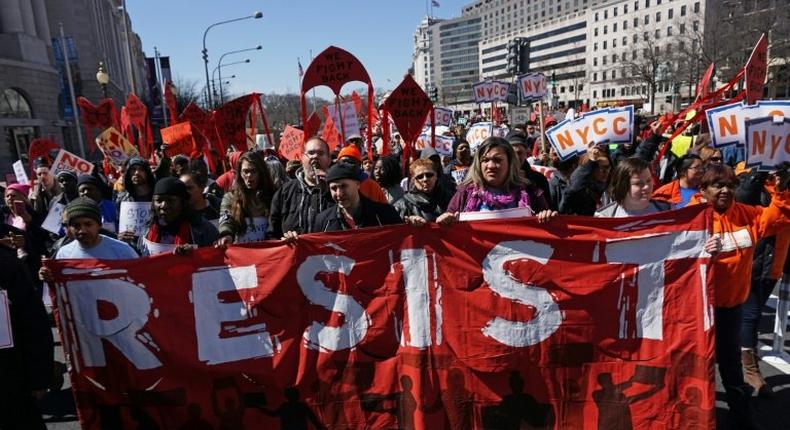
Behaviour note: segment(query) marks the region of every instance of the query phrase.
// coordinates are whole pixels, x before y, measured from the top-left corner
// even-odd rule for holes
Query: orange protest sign
[[[197,150],[194,138],[195,129],[193,129],[191,122],[184,122],[168,127],[161,129],[162,140],[167,145],[164,151],[165,155],[169,157],[181,154],[190,155]]]
[[[304,132],[290,125],[286,127],[281,136],[279,147],[279,153],[285,158],[289,160],[296,160],[301,157],[302,149],[302,143]]]

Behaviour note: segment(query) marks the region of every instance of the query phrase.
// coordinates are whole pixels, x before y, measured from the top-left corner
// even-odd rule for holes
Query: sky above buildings
[[[298,92],[297,58],[301,59],[302,66],[306,70],[310,61],[310,49],[314,55],[331,45],[345,49],[358,57],[367,69],[375,87],[394,88],[401,81],[411,64],[414,31],[426,13],[426,0],[182,0],[126,0],[134,31],[140,35],[146,55],[153,56],[155,46],[163,56],[170,56],[173,74],[183,79],[206,82],[201,54],[203,33],[208,26],[216,22],[251,15],[257,10],[263,13],[263,19],[251,19],[212,28],[206,38],[211,73],[222,53],[262,45],[263,50],[225,56],[223,64],[250,59],[250,63],[223,67],[222,76],[237,75],[231,82],[233,94],[242,94],[254,91],[268,93]],[[441,6],[433,9],[434,17],[445,18],[459,16],[463,5],[469,4],[472,0],[438,0]],[[350,88],[363,87],[350,84]]]

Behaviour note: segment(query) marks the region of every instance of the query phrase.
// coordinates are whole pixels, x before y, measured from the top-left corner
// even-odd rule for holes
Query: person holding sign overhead
[[[173,177],[165,177],[157,182],[154,188],[153,195],[152,217],[147,229],[137,242],[137,248],[142,255],[155,255],[167,252],[181,254],[195,248],[213,245],[218,237],[217,229],[190,206],[190,198],[186,185],[177,178]]]
[[[496,211],[508,209],[525,209],[531,215],[537,215],[541,221],[547,221],[558,213],[549,210],[546,200],[541,191],[532,183],[525,179],[515,152],[508,141],[499,137],[488,137],[477,149],[467,175],[456,191],[448,206],[447,211],[435,220],[440,224],[448,224],[458,221],[462,212],[475,212]]]
[[[253,152],[245,152],[239,159],[236,165],[234,181],[231,190],[222,197],[218,246],[226,246],[232,243],[243,243],[256,242],[265,240],[269,222],[270,207],[275,190],[268,168],[261,155]]]
[[[600,208],[609,204],[611,200],[607,191],[612,165],[612,161],[606,146],[594,146],[591,141],[591,146],[586,155],[581,157],[579,166],[572,174],[559,208],[560,213],[564,214],[592,216]]]

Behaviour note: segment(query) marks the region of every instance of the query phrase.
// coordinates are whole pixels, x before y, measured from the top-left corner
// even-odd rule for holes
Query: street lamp
[[[103,98],[107,98],[107,86],[109,82],[110,77],[105,68],[104,64],[101,60],[98,65],[98,70],[96,74],[96,80],[100,85],[102,90]]]
[[[218,62],[218,77],[220,84],[220,102],[221,104],[223,99],[222,82],[222,77],[221,72],[222,62],[225,56],[233,54],[263,49],[261,45],[257,45],[256,47],[237,50],[227,52],[223,54],[220,58]],[[249,62],[249,60],[246,61]]]
[[[222,91],[221,72],[222,64],[218,64],[215,68],[212,73],[212,79],[219,70],[219,79],[218,77],[220,93],[219,94],[219,104],[223,103],[224,99]],[[223,65],[226,67],[234,65],[250,63],[250,58],[244,60],[230,63]]]
[[[206,85],[208,97],[209,104],[211,104],[211,95],[209,89],[210,82],[208,70],[208,57],[206,45],[206,36],[209,30],[214,27],[220,25],[244,20],[249,19],[260,19],[263,15],[261,11],[257,11],[250,15],[234,19],[223,21],[212,24],[205,29],[203,36],[203,42],[202,57],[204,61],[204,65],[206,81]]]

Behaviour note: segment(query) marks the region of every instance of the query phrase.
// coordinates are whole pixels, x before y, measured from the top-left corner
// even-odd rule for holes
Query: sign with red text
[[[331,104],[326,106],[328,114],[332,119],[334,125],[338,133],[344,136],[344,141],[355,135],[360,137],[360,126],[354,101],[350,100],[339,104],[339,110],[338,106]],[[341,125],[341,114],[342,116],[342,128]]]
[[[278,149],[280,154],[285,158],[289,160],[296,160],[300,159],[302,152],[304,135],[303,131],[289,125],[285,129],[282,133]]]
[[[484,81],[473,85],[473,91],[475,103],[490,102],[506,102],[511,84],[507,82],[495,81]]]
[[[549,128],[546,132],[549,141],[559,157],[564,160],[576,155],[580,155],[586,153],[591,144],[619,144],[630,143],[632,139],[634,110],[632,105],[628,107],[603,109],[585,113],[577,119],[565,119],[553,127]]]
[[[547,81],[545,75],[541,73],[530,73],[528,74],[518,76],[517,80],[522,99],[526,101],[533,101],[543,99],[547,93]]]
[[[492,136],[494,125],[490,122],[479,122],[469,126],[466,135],[466,141],[469,143],[472,154],[481,143],[486,139]]]
[[[716,147],[722,147],[730,145],[744,145],[746,141],[746,120],[778,116],[790,118],[790,100],[777,100],[775,101],[759,101],[752,106],[745,103],[734,103],[713,108],[705,111],[709,126],[712,144]]]
[[[446,108],[434,107],[435,114],[436,120],[436,126],[440,126],[449,127],[452,123],[454,116],[453,110]],[[424,126],[430,127],[431,123],[431,117],[432,116],[428,115],[425,122]]]
[[[434,137],[436,143],[434,148],[440,155],[452,157],[452,147],[455,139],[451,136],[446,136],[438,134]],[[428,147],[432,147],[430,129],[426,132],[423,132],[418,138],[415,144],[415,148],[418,152]]]
[[[71,378],[82,429],[135,428],[141,420],[156,428],[295,428],[288,423],[312,421],[315,428],[510,428],[509,423],[529,422],[531,428],[615,428],[654,429],[679,428],[691,408],[698,428],[713,429],[715,420],[712,265],[702,247],[709,236],[710,208],[696,206],[646,217],[622,218],[567,217],[540,225],[535,218],[458,222],[451,227],[403,225],[347,232],[302,235],[294,245],[275,241],[221,248],[201,248],[186,256],[168,254],[127,261],[49,260],[62,342],[71,363]]]
[[[83,174],[88,175],[92,172],[94,167],[92,163],[68,151],[61,149],[53,162],[51,170],[53,175],[57,175],[57,173],[64,170],[68,170],[73,172],[79,176]]]
[[[762,171],[772,171],[782,162],[790,161],[790,118],[782,117],[768,117],[746,121],[745,125],[746,131],[746,145],[745,150],[747,168],[756,167]]]
[[[137,150],[126,137],[124,137],[115,127],[110,127],[103,132],[98,136],[96,141],[99,148],[106,158],[112,163],[119,166],[130,157],[139,155]]]
[[[765,34],[762,34],[751,54],[749,59],[746,64],[744,69],[745,75],[746,99],[746,103],[753,104],[762,97],[765,84],[765,80],[767,75],[768,57],[768,39]]]

